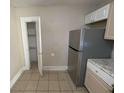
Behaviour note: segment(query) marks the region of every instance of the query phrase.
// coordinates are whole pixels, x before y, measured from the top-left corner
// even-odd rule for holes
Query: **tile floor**
[[[12,88],[11,91],[11,93],[88,93],[86,89],[84,88],[76,88],[70,78],[67,72],[61,71],[46,71],[42,72],[45,74],[42,76],[40,76],[40,73],[38,71],[37,64],[32,64],[31,66],[31,70],[25,71],[24,72],[19,79]]]

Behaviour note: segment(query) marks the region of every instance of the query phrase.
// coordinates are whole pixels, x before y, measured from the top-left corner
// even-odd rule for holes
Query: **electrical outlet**
[[[55,53],[51,53],[51,56],[55,56]]]

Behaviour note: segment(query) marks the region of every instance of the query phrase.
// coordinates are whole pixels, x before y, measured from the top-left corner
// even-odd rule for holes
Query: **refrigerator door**
[[[82,43],[84,32],[81,30],[72,30],[74,31],[70,31],[69,34],[69,46],[77,50],[82,51],[83,41]]]
[[[86,29],[85,31],[85,35],[83,43],[83,47],[84,51],[82,52],[84,52],[86,57],[89,58],[105,58],[110,57],[110,54],[112,50],[113,45],[113,41],[109,40],[105,40],[104,37],[105,29]]]
[[[68,71],[71,78],[74,83],[74,84],[78,86],[79,82],[80,78],[79,80],[80,75],[80,71],[81,61],[82,56],[81,58],[82,54],[82,52],[77,52],[79,51],[74,50],[71,48],[69,48],[68,62]]]
[[[85,29],[85,34],[83,42],[83,53],[80,72],[80,77],[82,84],[84,84],[85,76],[86,69],[87,59],[96,58],[109,58],[111,57],[111,53],[113,48],[113,41],[111,40],[106,40],[104,39],[104,35],[105,29]]]

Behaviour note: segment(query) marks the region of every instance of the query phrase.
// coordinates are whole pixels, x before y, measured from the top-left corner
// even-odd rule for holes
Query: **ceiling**
[[[86,7],[94,6],[105,3],[110,1],[112,0],[11,0],[11,4],[16,7],[27,7],[42,6],[46,6],[57,5],[61,5],[76,6],[81,6],[85,8]]]

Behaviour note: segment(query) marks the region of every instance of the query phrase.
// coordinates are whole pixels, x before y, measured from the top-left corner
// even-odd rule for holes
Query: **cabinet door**
[[[96,18],[96,11],[95,11],[91,13],[90,19],[92,23],[95,22]]]
[[[96,17],[95,21],[99,21],[102,20],[107,19],[109,11],[110,4],[107,5],[97,10],[96,11]]]
[[[107,39],[114,40],[114,1],[113,1],[110,6],[110,10],[109,15],[107,22],[106,30],[104,38]]]
[[[85,15],[85,24],[88,24],[89,18],[88,14],[86,17]]]
[[[103,85],[105,84],[102,84],[102,82],[96,78],[96,76],[92,74],[90,69],[87,69],[85,81],[85,85],[86,87],[90,93],[112,93],[108,88]]]
[[[91,14],[87,14],[89,15],[85,16],[85,24],[87,24],[91,23]]]

